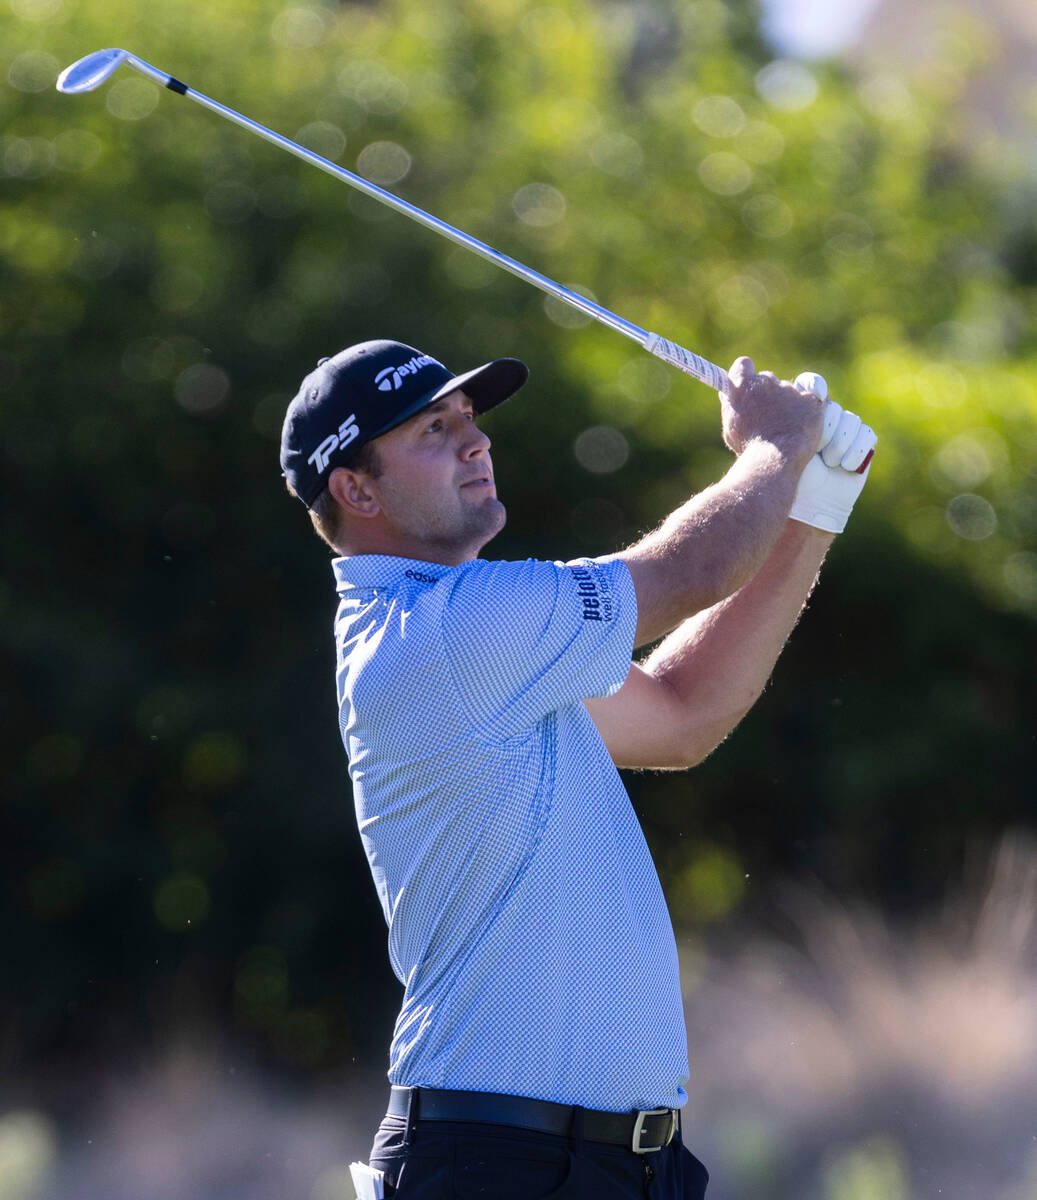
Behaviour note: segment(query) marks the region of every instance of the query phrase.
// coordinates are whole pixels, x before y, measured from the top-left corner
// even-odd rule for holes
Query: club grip
[[[716,390],[726,394],[731,385],[727,373],[715,364],[680,346],[654,333],[649,333],[644,344],[646,350]]]

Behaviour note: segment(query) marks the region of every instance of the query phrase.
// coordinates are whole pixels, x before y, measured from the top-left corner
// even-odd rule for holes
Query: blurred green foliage
[[[679,922],[708,923],[766,894],[766,882],[790,869],[900,905],[937,896],[972,839],[1033,818],[1037,493],[1034,229],[1012,154],[969,149],[956,106],[971,68],[962,46],[910,81],[772,61],[748,3],[492,0],[273,3],[7,0],[0,43],[0,409],[4,494],[0,585],[7,988],[10,1063],[199,1017],[231,1023],[289,1064],[308,1067],[379,1054],[391,1019],[382,922],[355,835],[332,695],[331,578],[303,511],[284,495],[276,460],[281,416],[298,380],[320,356],[367,337],[397,336],[461,369],[502,353],[524,356],[534,371],[526,393],[487,423],[511,520],[494,553],[561,558],[616,549],[726,468],[714,401],[700,386],[480,260],[126,69],[97,93],[69,98],[52,89],[59,69],[91,50],[116,43],[637,322],[725,363],[741,352],[786,375],[813,368],[882,435],[868,490],[770,690],[740,731],[695,774],[629,779]],[[873,1156],[833,1167],[832,1195],[869,1195]]]

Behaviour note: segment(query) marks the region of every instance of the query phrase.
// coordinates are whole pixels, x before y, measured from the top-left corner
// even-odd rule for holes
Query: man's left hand
[[[841,533],[870,472],[870,461],[877,443],[877,435],[859,417],[829,400],[825,413],[824,432],[818,450],[808,463],[800,479],[790,512],[790,518],[831,533]],[[815,391],[814,379],[801,377],[795,382],[806,390]]]

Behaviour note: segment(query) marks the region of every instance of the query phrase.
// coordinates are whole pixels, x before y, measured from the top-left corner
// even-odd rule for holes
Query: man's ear
[[[380,512],[380,503],[370,489],[371,476],[363,472],[354,471],[344,467],[337,467],[330,473],[327,487],[330,493],[347,514],[362,517],[376,517]]]

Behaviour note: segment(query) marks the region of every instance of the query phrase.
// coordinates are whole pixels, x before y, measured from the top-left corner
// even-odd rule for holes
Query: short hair
[[[314,500],[308,511],[316,533],[334,550],[339,551],[338,541],[340,536],[341,508],[326,486]],[[383,468],[374,440],[365,444],[337,466],[377,478],[382,474]],[[293,495],[297,494],[286,479],[287,490]]]

